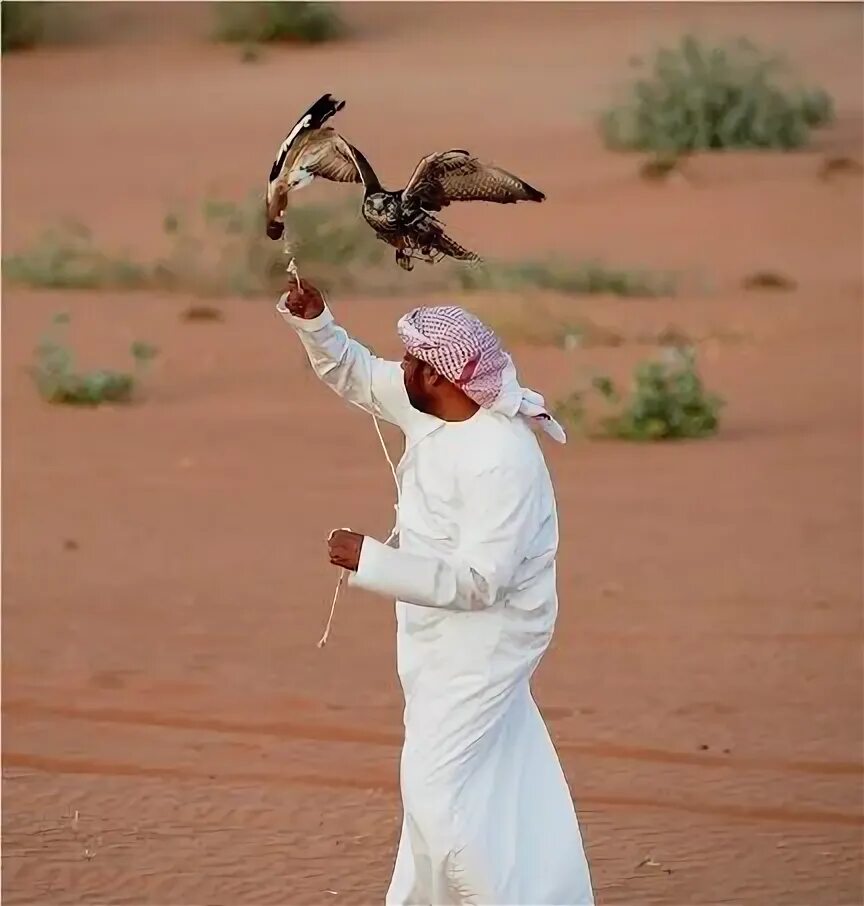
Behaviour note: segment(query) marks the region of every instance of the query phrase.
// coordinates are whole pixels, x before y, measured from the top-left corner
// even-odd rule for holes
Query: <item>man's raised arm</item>
[[[321,292],[307,281],[301,279],[299,288],[293,280],[290,289],[280,297],[277,308],[285,321],[295,328],[316,374],[341,397],[374,415],[405,429],[414,413],[406,393],[400,363],[377,358],[363,345],[350,337],[344,329],[336,324]]]

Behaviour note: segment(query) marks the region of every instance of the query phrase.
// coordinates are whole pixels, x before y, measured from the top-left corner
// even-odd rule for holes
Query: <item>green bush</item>
[[[687,349],[669,349],[665,360],[643,362],[637,366],[630,396],[626,399],[622,410],[605,421],[605,428],[610,436],[631,440],[646,441],[704,437],[715,433],[719,425],[719,412],[725,402],[719,397],[706,391],[696,368],[694,352]],[[610,380],[602,378],[603,384],[594,383],[603,396],[613,401],[619,398],[618,392]]]
[[[32,246],[20,253],[7,256],[3,258],[3,276],[14,282],[34,287],[47,288],[98,289],[103,288],[138,288],[149,283],[147,268],[123,256],[106,253],[95,246],[92,235],[85,226],[75,223],[69,223],[44,231]]]
[[[85,36],[87,28],[86,17],[81,15],[80,4],[50,0],[3,0],[0,4],[0,30],[2,34],[2,52],[30,49],[43,44],[61,44],[80,40]]]
[[[811,130],[833,120],[833,102],[825,90],[790,87],[786,66],[777,58],[767,56],[744,39],[720,45],[705,44],[692,36],[684,37],[677,48],[658,50],[649,73],[632,84],[628,101],[603,113],[600,130],[611,148],[648,151],[664,154],[713,149],[750,148],[793,149],[807,144]]]
[[[70,320],[68,315],[61,313],[53,318],[51,331],[44,336],[36,349],[36,363],[30,371],[41,397],[49,403],[94,406],[106,402],[129,402],[132,398],[138,376],[146,363],[156,356],[158,350],[149,344],[137,341],[132,344],[130,349],[135,365],[135,372],[120,372],[104,369],[76,372],[74,362],[74,355],[64,340],[63,333]]]
[[[600,436],[635,441],[653,441],[705,437],[716,433],[719,427],[719,413],[725,403],[719,396],[707,392],[698,373],[693,351],[686,348],[670,349],[665,352],[663,359],[642,362],[636,367],[630,394],[624,398],[610,378],[602,374],[593,378],[591,388],[605,403],[616,408],[614,414],[601,419]],[[571,427],[581,428],[586,421],[586,391],[576,390],[556,404],[555,416]]]
[[[248,43],[291,42],[317,43],[337,39],[346,31],[333,3],[290,0],[284,3],[279,0],[264,0],[260,2],[217,2],[214,7],[216,19],[215,37],[219,41]]]
[[[44,4],[35,0],[4,0],[0,5],[0,32],[2,32],[2,52],[31,48],[41,42],[44,31]]]

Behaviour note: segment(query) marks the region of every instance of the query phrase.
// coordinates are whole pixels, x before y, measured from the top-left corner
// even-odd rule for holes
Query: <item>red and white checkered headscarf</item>
[[[539,427],[560,443],[565,442],[566,436],[560,425],[548,413],[542,396],[520,386],[511,358],[503,349],[496,334],[476,317],[456,306],[417,307],[399,320],[397,330],[409,354],[428,364],[439,374],[454,384],[481,407],[514,417],[518,414],[527,417],[534,427]]]

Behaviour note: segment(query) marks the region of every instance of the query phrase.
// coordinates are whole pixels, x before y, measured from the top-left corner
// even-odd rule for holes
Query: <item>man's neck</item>
[[[474,416],[480,408],[478,404],[462,393],[448,395],[435,402],[431,414],[447,422],[465,422]]]

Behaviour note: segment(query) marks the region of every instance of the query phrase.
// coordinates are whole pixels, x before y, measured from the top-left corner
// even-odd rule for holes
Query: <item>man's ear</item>
[[[427,385],[431,387],[438,387],[445,379],[427,363],[423,362],[420,364],[424,371],[424,379]]]

